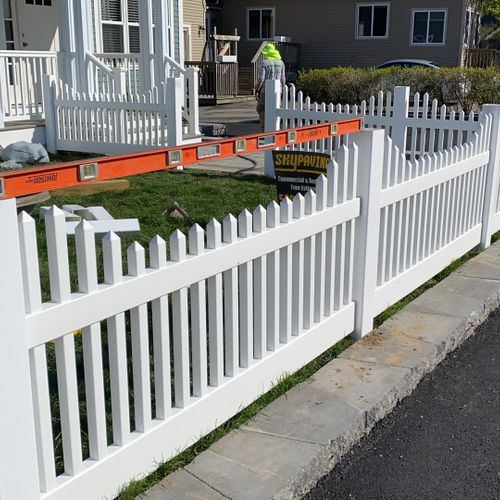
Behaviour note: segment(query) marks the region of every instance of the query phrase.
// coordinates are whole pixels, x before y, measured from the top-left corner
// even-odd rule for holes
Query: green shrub
[[[358,104],[381,91],[387,91],[398,85],[410,86],[412,94],[416,92],[422,94],[427,92],[441,104],[454,105],[467,112],[487,103],[500,103],[500,72],[492,68],[485,69],[479,68],[389,68],[385,69],[341,67],[337,67],[329,69],[312,69],[300,71],[296,86],[315,102],[337,103],[353,105]]]

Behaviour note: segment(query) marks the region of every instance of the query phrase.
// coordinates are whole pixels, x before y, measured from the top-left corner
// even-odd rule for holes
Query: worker
[[[255,93],[257,100],[257,105],[256,109],[259,114],[259,118],[261,130],[264,131],[265,107],[265,80],[279,80],[282,86],[286,84],[285,67],[279,52],[275,47],[273,43],[267,43],[262,50],[263,59],[260,67],[258,80],[255,87]]]

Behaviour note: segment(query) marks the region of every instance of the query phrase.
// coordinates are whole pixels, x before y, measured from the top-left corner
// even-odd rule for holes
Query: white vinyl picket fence
[[[77,286],[71,286],[71,263],[63,212],[53,207],[45,217],[51,300],[42,302],[35,220],[23,212],[16,219],[15,200],[0,200],[0,225],[4,242],[0,249],[0,315],[3,319],[4,348],[0,350],[0,379],[10,381],[1,387],[4,409],[0,414],[0,494],[2,498],[87,499],[110,497],[130,478],[152,470],[156,461],[170,458],[225,421],[272,386],[280,376],[298,369],[351,332],[360,337],[371,330],[374,316],[476,245],[489,246],[492,233],[500,228],[499,196],[500,148],[500,106],[486,106],[465,143],[409,161],[382,130],[369,130],[351,135],[348,145],[340,145],[326,177],[318,177],[316,191],[267,206],[209,223],[205,230],[195,225],[186,236],[177,230],[167,244],[160,236],[150,240],[148,268],[145,249],[135,242],[126,251],[127,274],[123,272],[121,238],[111,233],[97,241],[88,222],[81,222],[75,233]],[[60,419],[61,435],[53,436],[53,419]],[[81,339],[72,333],[81,329]]]
[[[47,76],[45,96],[47,148],[49,152],[55,152],[59,150],[107,154],[115,154],[142,151],[183,144],[183,129],[181,109],[184,101],[181,78],[172,78],[158,88],[154,87],[151,91],[143,95],[114,93],[104,94],[88,94],[76,92],[60,81],[56,82],[54,78]]]
[[[405,153],[408,159],[413,160],[427,153],[438,152],[464,144],[471,138],[471,133],[477,130],[477,115],[473,113],[456,112],[444,106],[438,106],[438,101],[427,94],[421,95],[417,92],[411,101],[409,87],[395,87],[393,92],[382,92],[357,106],[337,104],[315,103],[292,85],[284,87],[282,94],[276,82],[270,81],[266,96],[269,100],[266,131],[276,130],[277,126],[283,129],[311,125],[327,121],[361,117],[365,128],[383,128],[392,139],[394,144],[400,151]],[[345,137],[300,144],[288,148],[292,150],[313,150],[334,152],[349,138]]]

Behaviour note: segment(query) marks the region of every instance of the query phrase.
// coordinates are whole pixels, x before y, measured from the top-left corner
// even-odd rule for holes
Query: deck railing
[[[42,75],[46,74],[58,76],[57,52],[39,51],[21,51],[1,50],[0,55],[0,113],[5,121],[29,119],[41,119],[44,115],[43,104]]]
[[[202,97],[214,98],[215,99],[222,97],[236,96],[238,93],[238,63],[231,63],[204,61],[189,61],[185,63],[187,67],[199,68],[199,95]]]
[[[500,71],[500,50],[490,49],[466,49],[464,66],[469,67],[478,67],[482,68],[493,67]]]

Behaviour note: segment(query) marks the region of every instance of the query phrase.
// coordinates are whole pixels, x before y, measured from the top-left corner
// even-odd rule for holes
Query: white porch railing
[[[142,93],[142,89],[139,66],[140,54],[134,54],[130,53],[126,54],[116,53],[96,53],[92,54],[103,63],[107,67],[111,69],[121,68],[124,71],[126,80],[126,87],[129,92],[133,94],[138,94]]]
[[[5,121],[32,119],[40,119],[44,117],[43,102],[42,76],[46,74],[58,76],[57,53],[40,51],[19,51],[1,50],[0,55],[0,115],[2,114]]]
[[[49,75],[58,78],[58,53],[51,52],[0,51],[0,128],[4,121],[31,119],[41,119],[45,117],[42,80],[42,75]],[[134,96],[155,94],[155,88],[144,90],[140,76],[139,56],[135,54],[95,54],[87,53],[86,58],[86,74],[88,79],[85,83],[89,90],[87,94],[94,95],[100,100],[109,99],[133,102]],[[198,85],[198,71],[194,68],[185,69],[175,61],[167,57],[165,61],[165,78],[176,76],[182,78],[183,98],[175,113],[182,112],[183,120],[188,128],[188,134],[192,136],[199,135]],[[70,68],[74,61],[65,61],[65,67]],[[77,75],[76,69],[72,68],[71,74]],[[75,59],[74,53],[65,56]],[[69,94],[74,95],[73,89],[69,88]]]
[[[151,471],[157,461],[170,458],[249,404],[285,373],[295,371],[352,331],[359,337],[371,329],[374,316],[477,245],[488,246],[493,232],[500,229],[498,207],[500,163],[500,106],[486,106],[466,143],[408,161],[380,129],[353,134],[348,146],[341,145],[326,177],[319,177],[315,191],[263,207],[208,223],[206,230],[194,225],[187,237],[179,231],[171,234],[167,259],[167,242],[156,236],[149,244],[149,267],[146,267],[146,250],[136,242],[126,250],[127,275],[124,271],[120,238],[111,232],[97,243],[91,225],[82,221],[75,231],[76,256],[68,250],[64,213],[55,207],[44,216],[51,300],[42,302],[36,222],[25,213],[16,218],[15,200],[0,200],[0,274],[6,286],[0,287],[0,315],[7,349],[0,349],[0,379],[10,382],[1,386],[0,439],[0,468],[5,471],[0,486],[1,498],[83,499],[113,497],[120,485],[137,475]],[[58,439],[53,438],[53,411],[58,416]],[[81,407],[85,406],[85,434],[81,430]],[[50,359],[50,373],[47,364],[47,349],[56,352]],[[72,287],[71,274],[76,270],[78,283]],[[82,340],[71,332],[82,329]],[[77,357],[74,343],[82,341]],[[128,368],[130,341],[132,370]]]
[[[198,68],[191,67],[186,69],[170,57],[165,56],[164,60],[165,66],[165,74],[167,78],[180,76],[183,82],[184,103],[183,108],[183,118],[188,125],[190,135],[200,135],[199,124],[199,72]]]
[[[120,78],[118,73],[92,54],[88,53],[87,55],[89,79],[91,83],[89,90],[90,93],[98,95],[108,95],[117,93],[119,91],[117,90],[124,91],[124,89],[119,89]]]

